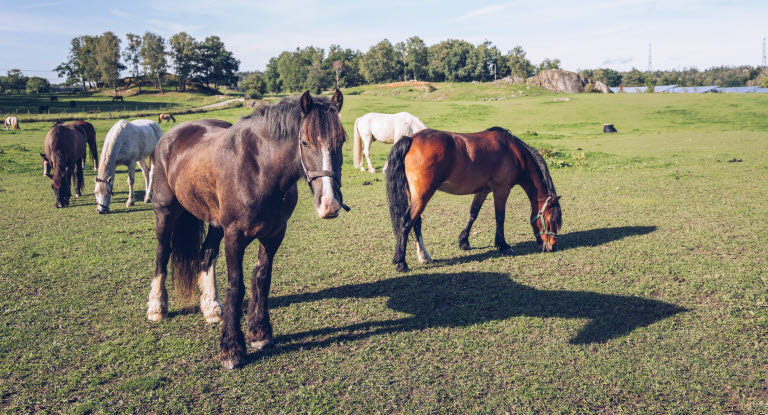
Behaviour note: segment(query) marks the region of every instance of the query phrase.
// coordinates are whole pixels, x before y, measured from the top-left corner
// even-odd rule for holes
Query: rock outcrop
[[[596,82],[577,73],[558,69],[542,70],[538,75],[531,77],[526,80],[526,84],[539,86],[555,92],[573,93],[577,93],[598,91],[604,93],[611,93],[610,89],[603,83],[598,81]]]

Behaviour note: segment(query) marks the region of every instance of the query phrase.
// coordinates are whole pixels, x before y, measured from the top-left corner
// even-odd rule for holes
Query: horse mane
[[[518,148],[525,150],[530,156],[533,161],[542,183],[545,185],[548,195],[553,196],[557,194],[545,160],[538,151],[507,130],[499,127],[493,127],[488,130],[502,133],[508,136]]]
[[[126,127],[129,123],[122,118],[111,127],[106,136],[102,149],[97,175],[98,178],[107,179],[108,175],[114,176],[115,169],[116,167],[113,153],[116,141],[120,134]]]
[[[319,146],[319,141],[321,137],[326,140],[331,140],[327,144],[333,148],[340,146],[346,137],[346,133],[340,121],[337,107],[326,97],[312,96],[313,107],[304,119],[304,131],[300,131],[302,124],[302,117],[300,97],[294,96],[283,99],[279,103],[259,109],[241,120],[251,123],[253,127],[266,131],[268,139],[279,140],[295,140],[302,136],[313,146]]]

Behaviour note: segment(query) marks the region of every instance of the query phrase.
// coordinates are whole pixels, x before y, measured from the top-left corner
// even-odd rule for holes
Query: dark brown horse
[[[84,121],[75,121],[71,123],[73,124],[82,126],[86,133],[87,143],[90,150],[92,161],[93,159],[94,170],[98,170],[98,155],[96,139],[96,134],[95,129],[91,123]]]
[[[479,133],[463,134],[427,129],[419,132],[410,137],[404,137],[394,145],[388,158],[387,187],[391,219],[397,242],[393,261],[399,271],[408,271],[405,259],[405,249],[409,232],[413,229],[417,242],[417,254],[420,262],[425,263],[432,261],[424,245],[421,230],[421,215],[430,199],[437,190],[459,195],[475,194],[466,226],[459,236],[459,247],[466,250],[470,249],[468,238],[472,225],[488,194],[493,192],[496,221],[495,245],[504,255],[513,253],[504,236],[505,204],[512,187],[519,184],[526,193],[531,203],[531,223],[536,239],[543,251],[554,251],[557,243],[557,233],[561,226],[561,212],[559,200],[544,160],[539,153],[506,130],[497,126]]]
[[[156,234],[158,241],[155,273],[148,301],[148,319],[156,321],[166,317],[168,309],[165,282],[169,257],[173,258],[175,285],[183,296],[194,296],[196,281],[201,291],[201,309],[208,322],[223,320],[220,342],[220,356],[224,368],[231,369],[242,364],[246,349],[241,323],[244,289],[242,263],[246,247],[255,239],[259,239],[259,264],[253,272],[248,313],[248,338],[253,348],[260,349],[272,344],[273,339],[267,300],[271,283],[273,258],[282,241],[298,198],[297,181],[305,176],[313,193],[318,215],[322,218],[335,218],[343,206],[340,188],[343,143],[346,137],[338,115],[344,99],[338,89],[332,99],[312,98],[308,91],[301,96],[288,98],[258,114],[243,119],[233,126],[227,122],[215,120],[190,121],[175,126],[165,134],[156,146],[153,207],[156,217]],[[222,310],[215,283],[215,264],[222,238],[224,242],[228,276],[226,307]],[[207,235],[202,242],[204,223],[209,223]]]
[[[55,207],[61,208],[69,205],[71,194],[71,179],[75,177],[75,196],[80,197],[83,184],[83,165],[86,152],[87,132],[83,126],[73,123],[57,123],[48,132],[45,139],[45,153],[41,153],[45,173],[52,181],[52,186],[56,200]]]

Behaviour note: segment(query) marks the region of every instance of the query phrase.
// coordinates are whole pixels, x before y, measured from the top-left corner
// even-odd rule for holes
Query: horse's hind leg
[[[432,258],[428,253],[424,244],[422,235],[421,230],[422,220],[421,216],[413,220],[413,229],[416,240],[416,250],[418,259],[422,264],[426,264],[432,262]]]
[[[503,255],[510,255],[515,254],[511,247],[511,246],[507,244],[504,234],[505,208],[506,202],[511,188],[502,187],[504,188],[498,188],[493,190],[496,221],[495,245]]]
[[[148,204],[151,200],[152,187],[151,178],[151,170],[147,165],[143,158],[136,161],[143,175],[145,183],[145,193],[144,202]]]
[[[215,269],[221,241],[223,237],[223,229],[220,227],[209,226],[207,235],[202,247],[202,255],[201,272],[198,279],[198,285],[201,291],[200,306],[205,318],[206,322],[217,322],[221,320],[222,304],[217,291],[215,275]]]
[[[81,191],[84,185],[84,171],[83,173],[85,162],[85,158],[83,158],[82,164],[76,163],[75,169],[75,173],[76,178],[75,183],[75,196],[79,198],[81,195]]]
[[[156,268],[154,277],[152,281],[147,307],[147,318],[152,321],[158,321],[163,319],[167,315],[168,307],[168,297],[165,285],[167,274],[167,267],[171,253],[171,238],[175,224],[179,212],[169,207],[155,207],[156,221],[156,235],[158,244],[156,250]]]
[[[410,200],[410,205],[402,217],[400,227],[400,232],[397,236],[397,241],[393,261],[398,271],[405,272],[409,270],[405,258],[405,252],[407,244],[408,235],[418,218],[421,225],[420,217],[427,203],[434,194],[435,190],[429,189],[425,193],[419,194],[412,194]],[[418,183],[414,187],[418,189]],[[417,254],[419,249],[417,245]],[[421,233],[419,228],[419,234]]]
[[[375,169],[372,165],[370,154],[370,149],[373,139],[372,135],[368,135],[363,138],[364,147],[363,149],[363,153],[368,165],[368,171],[371,173],[375,173]],[[361,171],[364,171],[364,167],[361,166]]]
[[[271,283],[274,256],[283,240],[285,233],[285,226],[280,233],[274,237],[260,239],[259,256],[259,264],[254,270],[251,283],[251,290],[248,311],[248,334],[247,338],[253,348],[259,350],[266,348],[273,344],[272,326],[270,320],[268,305],[268,299]]]
[[[130,206],[134,205],[134,191],[133,187],[134,183],[136,161],[128,162],[128,177],[127,179],[129,190],[128,200],[126,202],[126,207],[130,207]]]
[[[459,236],[459,247],[463,250],[470,250],[471,248],[468,239],[470,231],[489,192],[488,191],[475,194],[470,208],[469,217],[466,226]]]

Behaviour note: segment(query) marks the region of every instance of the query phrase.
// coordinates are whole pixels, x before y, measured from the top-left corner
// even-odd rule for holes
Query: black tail
[[[171,239],[171,256],[174,288],[178,296],[185,301],[191,302],[195,295],[195,286],[201,267],[201,250],[203,238],[205,233],[204,222],[185,210],[175,223]]]
[[[405,173],[404,159],[410,148],[412,143],[412,137],[405,136],[395,143],[391,150],[387,160],[387,169],[386,173],[387,191],[391,220],[395,236],[398,237],[402,234],[403,217],[409,208],[409,200],[407,191],[408,187],[408,183]]]

